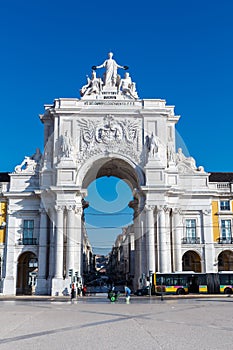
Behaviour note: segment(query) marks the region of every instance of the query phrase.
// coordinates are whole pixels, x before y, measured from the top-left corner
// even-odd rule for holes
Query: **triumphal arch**
[[[132,189],[133,199],[130,205],[134,210],[134,280],[137,281],[141,274],[149,275],[149,271],[169,272],[182,270],[182,261],[181,238],[182,234],[181,221],[182,212],[188,207],[194,188],[206,190],[207,175],[202,167],[197,168],[193,158],[185,156],[180,148],[176,152],[175,126],[179,119],[174,113],[174,106],[167,105],[164,99],[142,99],[138,97],[136,84],[131,77],[127,66],[118,64],[113,58],[113,54],[109,53],[107,59],[101,64],[92,67],[91,76],[80,90],[81,98],[63,98],[55,99],[53,104],[45,106],[45,113],[39,117],[44,126],[44,150],[43,155],[25,160],[24,166],[18,166],[12,176],[12,186],[28,175],[30,185],[35,194],[30,203],[28,197],[26,206],[35,208],[38,222],[38,248],[33,251],[38,260],[38,272],[36,294],[61,294],[70,287],[69,270],[76,271],[82,275],[83,267],[83,246],[85,232],[83,216],[88,185],[94,180],[103,176],[115,176],[126,181]],[[11,265],[9,261],[6,269],[10,274]],[[202,204],[209,208],[209,201]]]

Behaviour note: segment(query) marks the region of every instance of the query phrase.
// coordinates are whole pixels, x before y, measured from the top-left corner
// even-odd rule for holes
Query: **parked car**
[[[140,289],[138,289],[137,292],[136,290],[134,294],[138,296],[149,295],[149,286],[145,286],[147,287],[144,287]]]

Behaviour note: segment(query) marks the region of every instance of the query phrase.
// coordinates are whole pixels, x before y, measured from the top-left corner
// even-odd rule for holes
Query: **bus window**
[[[229,284],[229,275],[227,274],[219,274],[219,276],[220,284],[223,285]]]

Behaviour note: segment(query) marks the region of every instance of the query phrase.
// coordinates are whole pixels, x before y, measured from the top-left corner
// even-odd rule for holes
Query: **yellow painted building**
[[[3,201],[1,202],[0,203],[0,244],[4,244],[5,242],[6,223],[7,217],[6,219],[7,211],[7,203]]]
[[[220,233],[219,228],[219,218],[218,213],[219,201],[214,200],[213,202],[212,200],[212,212],[213,228],[213,239],[215,243],[219,237]]]

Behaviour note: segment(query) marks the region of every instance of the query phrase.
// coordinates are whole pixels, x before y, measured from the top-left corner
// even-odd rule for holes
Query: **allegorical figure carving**
[[[71,140],[68,134],[68,131],[65,131],[64,135],[61,136],[61,156],[67,158],[69,158],[71,156],[72,152],[73,149]]]
[[[121,89],[123,94],[129,95],[130,97],[134,98],[138,98],[136,91],[136,84],[133,82],[132,81],[130,76],[128,72],[126,72],[124,78],[125,79],[121,79],[119,87],[119,91]]]
[[[80,91],[81,96],[94,94],[98,94],[101,92],[103,83],[101,79],[96,77],[96,72],[94,71],[92,72],[92,76],[91,80],[87,75],[87,84],[82,87]]]
[[[104,63],[98,66],[92,66],[92,69],[95,70],[101,68],[106,68],[106,70],[104,76],[104,85],[108,87],[111,87],[116,86],[117,78],[117,70],[118,68],[125,69],[125,70],[128,69],[128,66],[122,66],[117,63],[112,57],[113,57],[113,53],[111,52],[109,52],[108,57],[108,59],[104,61]]]
[[[42,155],[39,148],[37,148],[35,153],[31,156],[25,156],[24,159],[21,164],[16,166],[15,169],[15,173],[30,173],[30,174],[38,171],[39,165]]]
[[[197,170],[195,159],[192,157],[186,157],[183,153],[182,148],[178,148],[178,151],[176,155],[176,163],[182,162],[188,166],[189,167],[195,170]]]

